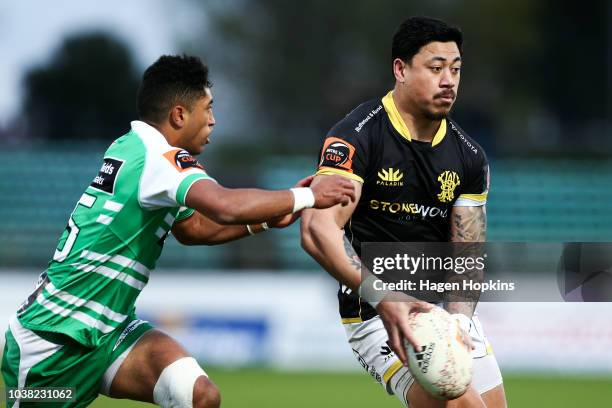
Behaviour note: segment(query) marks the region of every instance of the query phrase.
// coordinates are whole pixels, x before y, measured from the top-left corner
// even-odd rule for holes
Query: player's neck
[[[406,108],[401,102],[401,95],[396,88],[392,96],[396,108],[410,133],[411,139],[413,140],[425,142],[432,142],[436,133],[440,127],[441,120],[432,120],[425,117],[419,113],[414,113],[417,111],[416,107],[410,110],[410,107]]]
[[[169,145],[177,147],[178,136],[171,126],[164,124],[159,124],[148,122],[149,125],[153,127],[165,138]]]

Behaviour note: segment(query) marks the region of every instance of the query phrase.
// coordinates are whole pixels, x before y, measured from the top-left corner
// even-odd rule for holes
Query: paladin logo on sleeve
[[[352,159],[356,149],[349,143],[341,139],[334,137],[330,137],[326,139],[322,152],[319,167],[328,167],[340,169],[353,173],[352,164]]]
[[[190,154],[186,151],[181,149],[177,149],[175,150],[171,150],[165,153],[164,152],[164,156],[178,171],[182,172],[187,170],[191,168],[197,168],[203,170],[203,166],[199,164],[197,160]]]
[[[106,157],[99,171],[97,176],[95,177],[90,185],[91,187],[96,189],[107,193],[113,195],[115,183],[120,169],[124,162],[123,160]]]

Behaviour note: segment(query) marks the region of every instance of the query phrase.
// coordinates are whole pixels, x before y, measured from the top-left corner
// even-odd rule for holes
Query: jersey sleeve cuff
[[[185,207],[181,207],[177,216],[175,220],[177,222],[182,221],[192,216],[195,212],[195,210],[191,208]]]
[[[488,192],[487,194],[486,192],[481,194],[464,194],[460,195],[454,204],[454,206],[462,206],[469,207],[482,206],[486,205]]]
[[[180,205],[184,206],[187,193],[191,187],[196,181],[203,180],[209,180],[216,181],[204,173],[199,173],[197,174],[193,174],[188,176],[182,181],[177,189],[176,196],[176,202]]]
[[[363,184],[364,182],[363,178],[347,171],[329,167],[321,167],[316,173],[316,175],[328,175],[335,174],[340,175],[349,179],[357,181]]]

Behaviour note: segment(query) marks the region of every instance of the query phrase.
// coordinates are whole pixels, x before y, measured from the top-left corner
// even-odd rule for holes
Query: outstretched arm
[[[185,245],[216,245],[221,244],[242,238],[250,235],[246,225],[222,225],[195,211],[194,214],[185,220],[175,222],[172,228],[172,233],[179,242]],[[261,224],[250,225],[251,230],[254,234],[264,231]]]
[[[196,211],[193,215],[181,221],[175,222],[172,228],[172,233],[181,244],[188,245],[215,245],[225,243],[262,232],[265,230],[264,224],[242,225],[223,225],[216,222],[202,214]],[[283,228],[293,223],[301,214],[300,210],[298,212],[267,221],[266,226],[270,228]],[[308,187],[311,183],[314,176],[308,176],[297,183],[295,188]]]
[[[326,208],[339,204],[346,205],[355,198],[354,188],[349,181],[339,176],[335,176],[317,186],[313,186],[309,191],[300,189],[294,190],[271,191],[258,189],[231,189],[223,187],[210,180],[200,180],[195,182],[188,191],[185,201],[187,206],[196,210],[221,225],[236,224],[257,224],[287,215],[309,207],[320,208]]]

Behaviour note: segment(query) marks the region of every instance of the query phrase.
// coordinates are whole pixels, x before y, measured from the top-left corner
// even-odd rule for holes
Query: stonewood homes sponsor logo
[[[380,105],[374,109],[367,114],[365,118],[358,123],[354,130],[359,133],[365,124],[371,119],[379,112],[380,112],[383,107],[384,106]]]
[[[379,179],[375,181],[377,185],[388,186],[388,187],[403,186],[404,184],[402,180],[404,176],[403,172],[399,169],[395,170],[391,167],[387,169],[381,169],[377,174]]]
[[[117,176],[124,162],[125,161],[109,157],[105,157],[97,176],[93,180],[90,186],[95,189],[105,192],[112,195],[114,194],[114,189]]]
[[[448,214],[448,209],[443,209],[436,207],[423,205],[415,203],[390,202],[375,200],[370,200],[370,209],[380,211],[392,214],[404,214],[417,215],[424,219],[428,217],[431,218],[439,217],[446,218]]]

